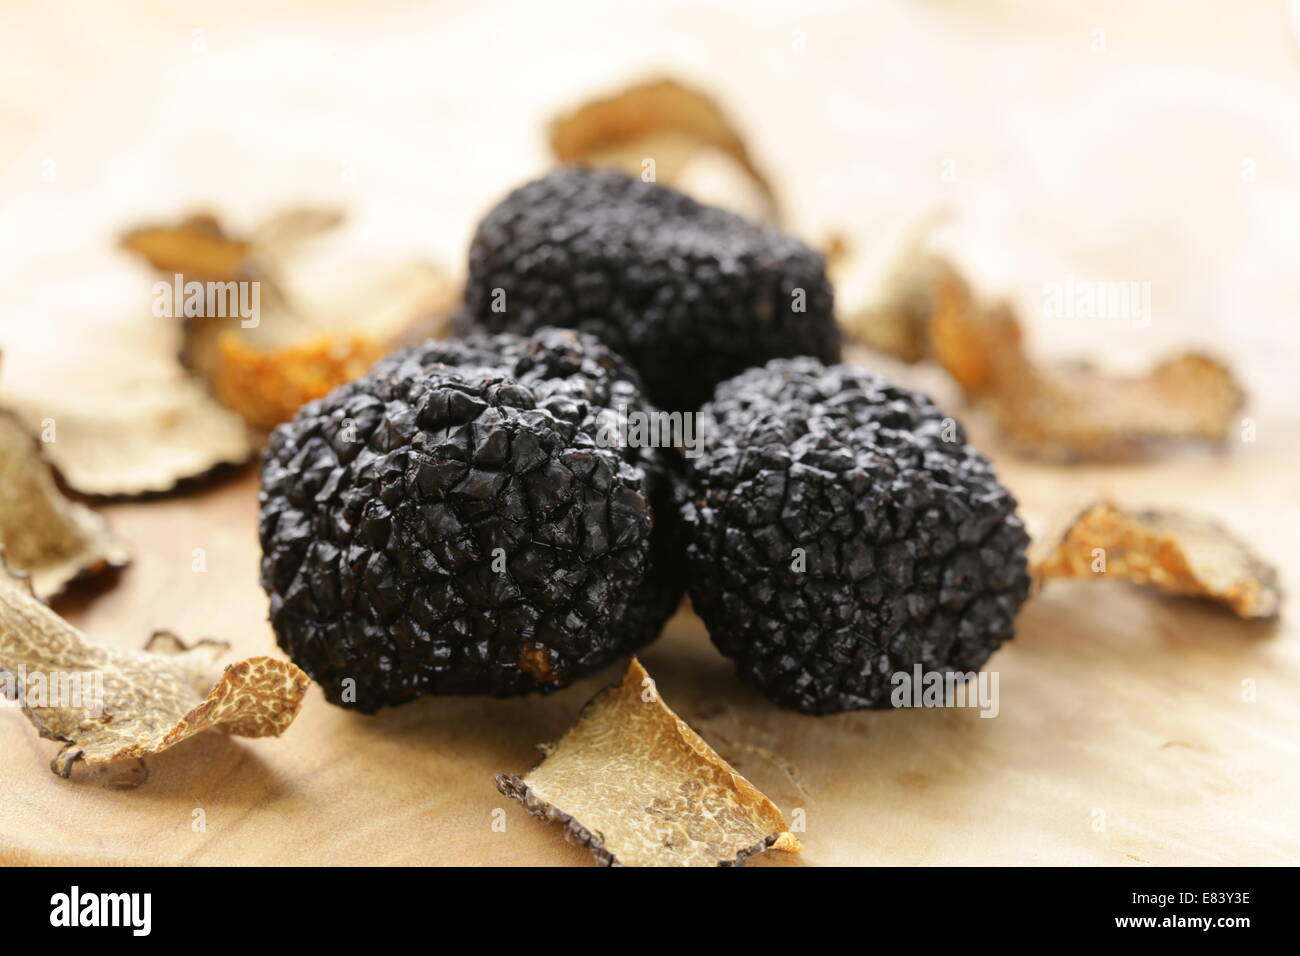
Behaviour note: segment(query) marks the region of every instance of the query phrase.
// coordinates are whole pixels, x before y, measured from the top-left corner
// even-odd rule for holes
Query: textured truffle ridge
[[[798,240],[721,209],[705,206],[674,190],[633,179],[617,171],[564,167],[509,194],[482,222],[471,245],[465,310],[459,329],[528,333],[544,325],[563,326],[593,333],[626,357],[640,373],[651,401],[668,410],[695,410],[718,382],[775,357],[810,355],[829,362],[839,359],[839,336],[833,315],[833,297],[822,256]]]
[[[988,460],[965,444],[965,434],[924,396],[847,366],[826,367],[812,359],[775,360],[722,384],[701,412],[705,451],[695,462],[682,506],[693,602],[720,651],[735,660],[738,672],[783,706],[815,714],[890,706],[895,672],[972,672],[1014,631],[1014,619],[1029,590],[1025,551],[1028,541],[1011,494],[999,484]]]
[[[635,372],[599,342],[571,331],[545,330],[530,338],[502,336],[426,344],[389,356],[364,377],[310,404],[273,432],[263,465],[261,500],[262,579],[279,645],[338,703],[368,712],[428,693],[483,693],[502,696],[557,689],[654,639],[681,597],[680,562],[661,559],[672,544],[670,453],[657,449],[604,447],[598,429],[622,409],[647,410]]]

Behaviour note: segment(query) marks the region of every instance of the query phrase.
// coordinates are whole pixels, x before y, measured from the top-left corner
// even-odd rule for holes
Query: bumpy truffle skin
[[[610,170],[564,167],[513,192],[484,218],[471,245],[466,300],[459,330],[528,333],[546,324],[588,331],[625,356],[640,373],[652,402],[667,410],[695,410],[719,382],[771,358],[808,355],[830,362],[839,360],[840,342],[822,256],[798,240],[724,210],[702,205],[684,194]]]
[[[654,639],[684,589],[678,560],[663,560],[673,549],[672,454],[664,450],[613,446],[599,428],[622,408],[647,411],[636,375],[622,359],[592,338],[552,328],[527,339],[509,335],[456,342],[432,342],[391,355],[364,377],[304,406],[293,420],[275,429],[263,462],[261,499],[262,580],[279,644],[323,689],[331,702],[369,712],[429,693],[510,695],[555,690]]]
[[[720,651],[736,661],[737,672],[782,706],[812,714],[890,707],[895,672],[973,672],[1014,632],[1014,619],[1029,590],[1025,551],[1028,541],[1011,494],[998,483],[989,461],[966,445],[964,432],[925,397],[853,368],[797,359],[775,361],[725,382],[701,412],[704,452],[694,463],[682,504],[692,600]]]

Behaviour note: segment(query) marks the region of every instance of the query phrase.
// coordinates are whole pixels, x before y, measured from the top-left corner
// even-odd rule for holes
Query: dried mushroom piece
[[[129,564],[130,551],[124,542],[110,533],[103,519],[86,507],[68,500],[59,490],[48,463],[43,458],[33,437],[10,414],[0,414],[0,543],[10,567],[27,575],[37,596],[46,599],[58,593],[74,579]]]
[[[240,279],[251,284],[247,290],[213,291],[202,315],[180,315],[182,364],[208,382],[218,399],[257,428],[268,429],[290,418],[299,406],[364,373],[374,361],[404,341],[413,329],[433,335],[441,331],[454,306],[452,285],[444,274],[427,263],[398,261],[375,264],[330,261],[313,270],[304,250],[307,241],[329,233],[344,220],[339,210],[302,206],[285,210],[258,224],[245,238],[235,238],[211,215],[184,220],[177,226],[140,229],[124,237],[126,247],[141,254],[170,281],[183,276],[182,290]],[[220,256],[199,240],[220,245]]]
[[[123,248],[142,257],[159,272],[170,275],[179,273],[187,279],[222,282],[266,278],[269,264],[281,261],[297,250],[302,244],[339,226],[345,220],[342,211],[329,207],[301,206],[278,211],[257,224],[246,237],[234,236],[211,211],[195,213],[171,223],[153,224],[132,229],[122,235],[120,242]]]
[[[747,857],[770,848],[797,853],[801,848],[777,807],[723,760],[709,745],[662,702],[644,668],[633,658],[620,684],[602,690],[584,708],[577,723],[557,743],[542,748],[546,758],[525,776],[497,775],[497,788],[544,821],[564,824],[570,840],[588,848],[603,865],[650,866],[709,866],[742,864]]]
[[[631,86],[609,97],[590,101],[552,122],[550,133],[551,152],[559,161],[613,167],[638,178],[646,172],[645,160],[653,159],[655,181],[690,192],[707,191],[711,202],[728,206],[739,205],[759,218],[779,219],[778,203],[772,183],[754,161],[743,138],[721,107],[708,95],[668,77]],[[723,201],[712,195],[717,189],[735,195],[737,185],[718,182],[715,176],[723,171],[707,166],[708,152],[728,158],[742,172],[757,195],[740,197],[738,202]]]
[[[209,213],[195,213],[174,223],[149,225],[130,230],[121,237],[121,247],[145,258],[158,270],[165,273],[181,273],[195,279],[232,281],[250,278],[251,268],[249,260],[253,244],[247,240],[234,238],[227,233],[215,216]]]
[[[947,262],[923,251],[920,236],[910,233],[903,239],[903,250],[892,264],[876,263],[866,267],[861,264],[857,250],[842,236],[832,236],[828,243],[828,263],[839,301],[867,300],[867,305],[841,311],[840,322],[844,331],[869,348],[888,354],[908,363],[915,363],[930,357],[929,322],[936,309],[936,295],[941,286],[942,273],[948,268]]]
[[[250,249],[263,261],[277,262],[291,256],[306,242],[326,234],[342,225],[346,217],[342,210],[332,207],[310,206],[297,206],[287,208],[271,215],[256,225],[249,240]]]
[[[174,375],[120,382],[82,380],[82,386],[74,391],[45,395],[0,395],[0,404],[10,408],[32,430],[42,435],[44,453],[70,487],[84,494],[104,496],[136,495],[170,490],[183,480],[204,475],[220,465],[245,463],[252,457],[256,445],[242,418],[218,404],[202,385],[178,372]]]
[[[290,419],[302,404],[325,395],[335,387],[360,377],[387,351],[386,347],[363,335],[322,336],[302,344],[266,351],[250,347],[230,333],[224,333],[217,342],[218,360],[214,365],[213,389],[219,400],[253,426],[267,430]]]
[[[933,358],[953,377],[970,399],[989,411],[1017,451],[1026,456],[1054,461],[1117,460],[1138,457],[1166,443],[1182,441],[1224,442],[1244,401],[1244,393],[1226,367],[1212,357],[1191,352],[1161,363],[1142,377],[1109,376],[1080,361],[1041,365],[1027,356],[1021,324],[1007,303],[982,304],[958,270],[945,259],[913,248],[884,286],[876,304],[841,318],[846,331],[868,346],[910,362]]]
[[[1206,597],[1228,607],[1243,619],[1276,617],[1282,600],[1277,571],[1228,530],[1211,520],[1169,511],[1126,511],[1109,502],[1099,502],[1081,511],[1062,530],[1046,536],[1036,545],[1031,570],[1037,584],[1053,578],[1111,576],[1150,586],[1170,595]]]
[[[173,301],[173,310],[184,332],[180,358],[185,366],[210,378],[217,360],[216,341],[226,332],[243,336],[263,325],[263,312],[269,313],[282,344],[312,335],[311,321],[296,314],[280,288],[279,270],[308,241],[339,227],[344,217],[339,210],[320,207],[295,207],[276,212],[241,236],[236,236],[210,211],[184,217],[174,223],[145,226],[126,232],[121,239],[122,247],[143,257],[166,281],[179,283],[179,294],[172,297],[182,301],[200,291],[201,315],[186,314],[179,301]],[[208,283],[221,284],[232,282],[248,282],[242,302],[214,284],[212,301],[207,300]],[[257,315],[245,315],[227,306],[252,306],[254,289],[256,294]]]
[[[288,305],[273,304],[255,329],[207,322],[190,328],[184,348],[190,365],[206,377],[218,399],[255,427],[267,430],[291,418],[299,407],[366,373],[375,362],[404,343],[442,335],[453,310],[453,286],[441,272],[423,263],[388,263],[348,269],[343,278],[287,274],[282,283]]]
[[[159,753],[203,730],[216,727],[243,737],[279,736],[293,722],[308,686],[306,675],[292,664],[266,657],[251,657],[216,673],[215,662],[229,645],[203,640],[189,648],[172,634],[158,633],[141,652],[93,643],[34,596],[24,581],[0,569],[0,690],[9,701],[18,703],[41,736],[66,744],[50,763],[54,773],[67,778],[77,761],[98,764]]]

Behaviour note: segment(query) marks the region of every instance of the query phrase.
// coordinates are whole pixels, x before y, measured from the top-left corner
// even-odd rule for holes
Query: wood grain
[[[786,811],[806,810],[805,852],[796,862],[772,853],[755,863],[1282,863],[1300,860],[1300,837],[1295,824],[1297,641],[1292,625],[1248,624],[1205,602],[1164,599],[1119,582],[1055,582],[1021,614],[1021,634],[990,663],[1000,676],[1000,713],[992,720],[961,710],[864,713],[814,719],[780,711],[737,681],[686,608],[642,658],[670,705]],[[0,711],[0,739],[6,782],[0,806],[0,859],[9,862],[181,863],[581,863],[588,859],[495,792],[493,774],[524,771],[536,761],[534,744],[558,738],[591,692],[618,677],[617,667],[549,698],[425,700],[369,718],[333,708],[313,688],[300,718],[282,739],[248,741],[209,732],[149,761],[151,779],[133,792],[113,789],[108,774],[58,780],[45,767],[55,746],[37,739],[18,712]],[[249,470],[186,495],[106,508],[115,529],[137,545],[138,561],[109,589],[55,605],[95,637],[131,645],[164,626],[190,638],[212,636],[233,641],[232,658],[274,650],[256,570],[256,476]],[[1114,493],[1192,507],[1231,496],[1241,504],[1223,515],[1274,557],[1294,556],[1295,540],[1268,518],[1268,496],[1281,491],[1251,476],[1296,474],[1294,455],[1265,462],[1247,453],[1245,460],[1166,464],[1133,470],[1132,481],[1111,483]],[[1088,470],[1037,469],[1005,459],[1002,472],[1031,512],[1078,493]],[[207,571],[192,571],[194,548],[206,550]],[[1254,703],[1241,699],[1245,679],[1257,682]],[[506,832],[491,827],[497,808],[505,808]],[[204,811],[206,831],[192,830],[195,809]]]

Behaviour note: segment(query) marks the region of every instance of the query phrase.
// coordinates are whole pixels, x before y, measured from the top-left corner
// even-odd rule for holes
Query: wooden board
[[[518,4],[504,34],[490,28],[503,15],[345,5],[304,25],[252,25],[233,3],[205,8],[204,52],[195,52],[194,24],[160,4],[131,4],[102,15],[111,41],[84,47],[44,13],[14,15],[21,77],[0,108],[15,136],[1,145],[8,212],[0,250],[9,270],[0,322],[6,382],[51,375],[113,334],[111,323],[137,307],[149,281],[107,250],[114,228],[207,197],[248,217],[291,194],[342,200],[359,214],[358,243],[432,250],[457,267],[477,210],[542,165],[539,130],[554,110],[652,67],[675,64],[717,89],[755,131],[806,236],[844,225],[869,243],[883,222],[942,200],[970,214],[951,242],[961,261],[1024,306],[1036,347],[1139,364],[1186,341],[1210,345],[1233,361],[1251,392],[1258,441],[1137,466],[1057,468],[1015,460],[973,416],[976,443],[991,453],[1034,527],[1089,492],[1108,491],[1127,503],[1185,507],[1223,519],[1278,564],[1293,594],[1300,562],[1300,416],[1294,384],[1300,283],[1288,259],[1299,211],[1288,136],[1276,123],[1240,121],[1232,103],[1273,104],[1293,116],[1300,99],[1285,36],[1264,4],[1245,4],[1231,22],[1177,5],[1133,19],[1128,6],[1105,3],[1078,14],[982,3],[946,13],[924,3],[834,12],[817,4],[758,23],[683,7],[620,26],[605,6],[584,8],[609,47],[596,50],[558,32],[538,59],[527,43],[544,28],[533,5]],[[1024,609],[1018,637],[990,662],[1000,675],[1000,715],[946,709],[809,718],[779,711],[736,680],[688,609],[642,657],[668,703],[786,811],[805,809],[804,854],[760,856],[752,865],[1012,863],[1157,864],[1300,863],[1300,634],[1289,609],[1278,624],[1248,624],[1202,602],[1163,599],[1117,582],[1057,582]],[[369,718],[335,709],[315,689],[284,739],[247,741],[208,732],[152,760],[147,784],[122,792],[103,774],[57,780],[46,767],[53,752],[12,708],[0,710],[0,863],[588,864],[590,857],[495,792],[493,774],[527,769],[597,688],[618,676],[615,668],[546,700],[429,699]],[[115,581],[77,589],[55,607],[98,639],[137,646],[156,628],[231,641],[233,657],[275,651],[257,578],[256,475],[248,468],[174,496],[102,507],[116,531],[135,545],[136,562]],[[1157,322],[1140,331],[1042,316],[1041,285],[1070,273],[1156,281]],[[1215,90],[1151,132],[1145,98],[1125,99],[1140,68],[1146,94]],[[496,52],[536,82],[495,84],[475,60],[490,34]],[[929,372],[888,368],[968,416],[948,384]],[[1109,27],[1108,60],[1088,49],[1093,27]],[[937,178],[944,156],[959,158],[957,186]],[[188,104],[184,117],[168,110],[162,85]],[[949,74],[918,73],[917,63],[949,64]],[[193,571],[193,549],[206,550],[206,572]],[[59,171],[53,184],[40,180],[48,157]],[[155,78],[169,69],[181,92]]]
[[[801,863],[1279,863],[1300,861],[1300,834],[1295,824],[1297,636],[1292,625],[1250,624],[1198,602],[1161,599],[1122,583],[1057,582],[1025,608],[1018,638],[991,661],[1000,679],[1000,714],[991,720],[958,710],[864,713],[814,719],[780,711],[736,680],[692,613],[684,609],[642,658],[669,703],[787,812],[803,807],[807,822]],[[113,790],[108,774],[56,779],[45,766],[55,750],[10,709],[0,714],[5,785],[0,807],[0,858],[7,862],[181,863],[578,863],[589,859],[495,792],[493,774],[527,769],[536,759],[534,744],[559,737],[592,691],[618,676],[615,669],[544,700],[426,699],[370,718],[333,708],[314,687],[299,719],[282,740],[247,741],[209,732],[150,761],[151,779],[134,792]],[[115,529],[138,546],[138,560],[113,587],[57,605],[93,636],[131,646],[163,626],[189,637],[218,636],[233,643],[232,657],[274,649],[257,575],[255,475],[247,472],[179,497],[106,508]],[[1295,557],[1295,539],[1266,515],[1281,488],[1260,476],[1297,474],[1294,453],[1263,461],[1163,465],[1139,470],[1114,488],[1117,495],[1202,508],[1230,497],[1250,507],[1216,508],[1273,557]],[[1003,462],[1003,473],[1031,510],[1078,491],[1079,475]],[[194,548],[206,551],[207,571],[192,571]],[[492,830],[493,811],[506,808],[506,832]],[[1254,702],[1242,700],[1246,678],[1258,685]],[[773,853],[758,864],[797,862]],[[195,811],[202,811],[205,830],[194,832]]]

